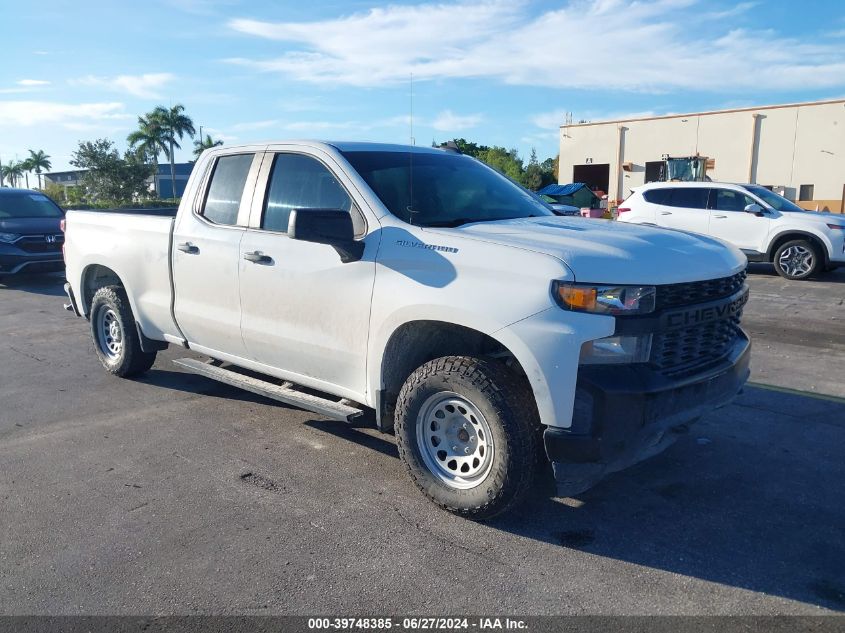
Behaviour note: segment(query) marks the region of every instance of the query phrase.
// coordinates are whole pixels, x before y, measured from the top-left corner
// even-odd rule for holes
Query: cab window
[[[261,228],[270,231],[287,232],[290,214],[293,209],[301,212],[310,209],[327,209],[351,211],[353,207],[352,200],[331,172],[318,160],[304,155],[285,153],[280,153],[275,156],[261,221]],[[353,221],[359,216],[354,212]]]
[[[248,174],[255,154],[241,154],[220,157],[216,161],[201,215],[214,224],[233,226],[237,224],[238,213]]]

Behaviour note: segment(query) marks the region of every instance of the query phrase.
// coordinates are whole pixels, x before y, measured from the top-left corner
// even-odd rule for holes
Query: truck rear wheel
[[[539,453],[539,425],[537,413],[529,387],[507,368],[499,363],[471,357],[451,356],[433,360],[418,368],[406,381],[400,392],[396,407],[395,428],[400,456],[415,483],[430,500],[453,513],[475,520],[488,519],[509,509],[519,503],[530,489],[537,474],[537,460]]]
[[[97,290],[92,300],[90,319],[94,349],[103,366],[108,372],[121,377],[128,377],[145,372],[153,365],[157,352],[145,352],[141,349],[139,337],[135,322],[125,290],[119,286],[107,286]]]

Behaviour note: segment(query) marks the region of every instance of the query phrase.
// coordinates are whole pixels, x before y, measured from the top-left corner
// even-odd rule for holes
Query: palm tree
[[[198,158],[204,150],[224,145],[222,140],[213,140],[210,134],[206,134],[204,138],[200,138],[194,141],[194,155]]]
[[[167,154],[170,162],[171,174],[171,195],[176,198],[174,150],[182,148],[176,139],[181,140],[186,133],[191,139],[195,135],[195,131],[192,119],[184,113],[185,108],[182,104],[178,104],[168,109],[162,106],[157,106],[149,116],[162,128],[165,142],[170,146]]]
[[[10,182],[13,187],[16,187],[20,178],[24,174],[23,163],[16,161],[12,161],[2,167],[4,177]]]
[[[145,162],[149,161],[154,167],[154,186],[157,182],[158,168],[158,154],[163,153],[168,157],[168,146],[164,129],[152,113],[138,117],[138,129],[128,135],[127,140],[132,148],[142,157]],[[158,195],[158,189],[156,185],[156,192]]]
[[[30,148],[28,161],[31,167],[31,170],[35,171],[38,177],[38,186],[40,190],[42,187],[42,182],[41,178],[42,170],[48,170],[52,167],[49,154],[48,156],[43,150],[39,150],[36,152],[31,149]]]
[[[25,181],[25,185],[28,190],[29,188],[29,184],[28,177],[30,172],[33,171],[34,167],[31,162],[32,161],[28,158],[20,162],[21,169],[24,173]]]

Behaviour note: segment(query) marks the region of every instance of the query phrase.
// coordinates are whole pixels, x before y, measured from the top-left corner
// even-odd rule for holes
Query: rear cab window
[[[245,186],[255,155],[254,153],[222,156],[217,159],[213,168],[211,178],[200,215],[210,222],[218,225],[231,226],[237,225],[238,217]]]

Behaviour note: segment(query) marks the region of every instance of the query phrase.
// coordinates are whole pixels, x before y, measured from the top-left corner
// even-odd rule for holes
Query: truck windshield
[[[413,225],[453,227],[473,222],[555,215],[542,202],[492,169],[477,160],[459,154],[418,152],[349,151],[342,153],[391,213],[398,218]]]
[[[804,212],[805,210],[791,202],[785,198],[764,187],[751,185],[744,188],[759,197],[767,204],[775,210],[785,212]]]
[[[21,218],[59,218],[63,216],[63,212],[49,197],[36,192],[8,193],[0,192],[0,219]]]

